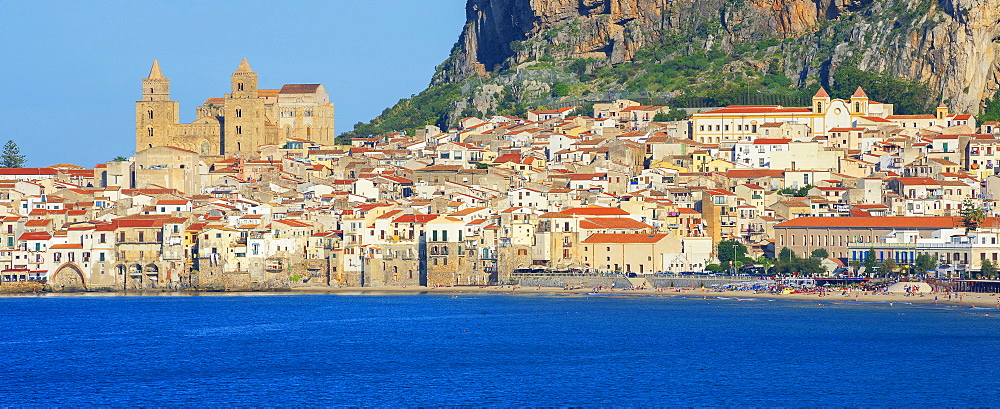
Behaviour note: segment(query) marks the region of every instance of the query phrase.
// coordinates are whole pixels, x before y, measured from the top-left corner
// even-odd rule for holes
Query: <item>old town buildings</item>
[[[198,119],[189,124],[178,123],[178,103],[169,99],[169,83],[155,61],[136,105],[136,156],[87,168],[63,163],[44,168],[0,169],[0,282],[41,281],[53,289],[260,289],[299,286],[451,286],[505,283],[525,273],[696,273],[717,262],[716,245],[725,239],[745,243],[752,257],[773,255],[785,246],[801,255],[822,247],[844,265],[870,247],[904,265],[918,252],[935,253],[944,269],[957,273],[978,269],[980,261],[998,257],[996,200],[1000,183],[1000,128],[940,109],[930,115],[894,115],[891,106],[870,101],[862,89],[846,100],[832,99],[821,89],[810,107],[724,107],[695,114],[690,121],[658,122],[654,117],[667,109],[624,100],[594,105],[594,113],[575,107],[526,112],[524,117],[463,118],[454,130],[428,126],[413,134],[397,133],[333,144],[333,107],[322,85],[294,84],[271,90],[258,88],[256,74],[244,60],[232,76],[230,93],[197,107]],[[959,216],[968,207],[985,210],[986,219],[975,234],[967,234]]]

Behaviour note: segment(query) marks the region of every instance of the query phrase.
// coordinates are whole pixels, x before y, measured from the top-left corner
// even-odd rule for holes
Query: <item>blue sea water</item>
[[[378,296],[310,295],[207,295],[127,297],[92,296],[0,298],[0,406],[247,406],[791,406],[1000,406],[1000,369],[995,357],[1000,346],[1000,314],[998,310],[889,304],[684,298],[514,295],[432,295]]]

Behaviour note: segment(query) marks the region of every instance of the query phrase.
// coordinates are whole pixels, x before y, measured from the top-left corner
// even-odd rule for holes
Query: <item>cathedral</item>
[[[252,158],[258,157],[261,146],[283,144],[291,140],[309,141],[325,145],[334,145],[334,108],[322,84],[286,84],[280,89],[258,89],[258,76],[244,58],[231,77],[231,92],[222,98],[210,98],[202,105],[196,108],[196,119],[190,123],[179,123],[179,102],[170,100],[170,79],[163,77],[158,61],[154,61],[148,77],[142,80],[142,100],[136,102],[136,152],[159,146],[171,146],[196,152],[203,156],[214,156]]]

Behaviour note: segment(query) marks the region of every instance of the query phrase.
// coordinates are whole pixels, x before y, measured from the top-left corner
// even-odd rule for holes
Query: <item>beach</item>
[[[716,299],[765,299],[797,301],[828,302],[901,303],[928,305],[959,306],[1000,309],[1000,293],[951,293],[935,292],[914,294],[861,291],[835,291],[786,294],[723,289],[679,287],[650,289],[612,289],[539,287],[535,286],[470,286],[444,287],[394,286],[360,287],[336,287],[314,286],[309,287],[293,287],[285,290],[257,292],[237,291],[140,291],[118,292],[12,293],[0,294],[0,297],[76,296],[153,296],[255,296],[303,294],[358,295],[458,295],[481,294],[534,295],[634,297],[674,297]]]
[[[530,294],[610,296],[639,296],[682,297],[692,298],[703,297],[712,299],[725,298],[739,299],[743,298],[792,300],[826,302],[845,301],[902,303],[980,307],[985,308],[1000,308],[1000,295],[988,293],[953,293],[951,297],[946,293],[937,292],[909,295],[902,293],[892,293],[865,291],[829,291],[824,294],[816,293],[794,293],[790,294],[760,293],[748,291],[706,289],[684,287],[628,290],[618,289],[603,289],[596,291],[592,288],[565,289],[553,287],[490,286],[474,287],[420,287],[381,286],[377,287],[303,287],[290,289],[294,293],[321,293],[351,295],[408,294]]]

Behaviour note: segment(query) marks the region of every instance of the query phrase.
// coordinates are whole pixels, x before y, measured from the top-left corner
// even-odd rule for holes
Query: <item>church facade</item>
[[[279,89],[259,89],[258,76],[244,58],[231,77],[231,91],[222,98],[210,98],[196,109],[196,119],[189,123],[179,123],[179,102],[170,100],[170,79],[164,77],[156,59],[147,78],[142,79],[142,99],[136,102],[136,152],[160,146],[170,146],[193,151],[202,156],[214,156],[252,158],[258,157],[260,148],[269,145],[281,145],[289,141],[309,141],[325,145],[334,144],[334,106],[322,84],[288,84]]]

